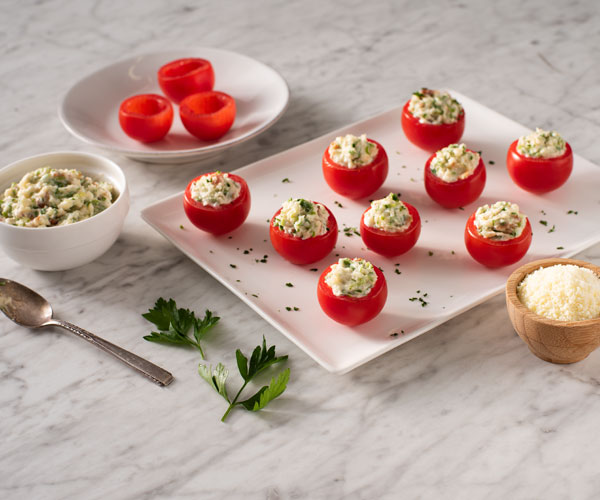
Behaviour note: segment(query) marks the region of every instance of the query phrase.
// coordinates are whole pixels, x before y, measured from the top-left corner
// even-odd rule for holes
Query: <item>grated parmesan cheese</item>
[[[600,317],[600,277],[589,269],[569,264],[565,265],[560,264],[539,269],[527,275],[517,287],[517,294],[521,302],[529,309],[539,315],[550,319],[562,321],[582,321]]]

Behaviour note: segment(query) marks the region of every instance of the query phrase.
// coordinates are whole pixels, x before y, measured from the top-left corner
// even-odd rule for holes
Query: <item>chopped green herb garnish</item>
[[[551,227],[548,231],[548,233],[551,233],[555,231],[555,225],[553,225],[552,228]]]
[[[578,211],[570,210],[568,210],[567,214],[573,214],[577,215],[578,213]]]
[[[183,230],[184,228],[184,226],[183,225],[178,226],[181,227],[179,228]]]
[[[311,268],[310,271],[313,272],[317,272],[318,270],[318,268]]]
[[[433,256],[434,254],[434,252],[433,251],[429,251],[428,254],[429,256]]]
[[[284,285],[286,285],[286,287],[291,287],[295,286],[290,282],[288,282]]]
[[[559,246],[555,248],[558,250],[562,250],[565,248],[563,246]]]
[[[487,162],[491,165],[493,165],[496,163],[492,160],[490,160]]]
[[[291,181],[290,182],[289,178],[285,178],[280,182],[285,183],[290,183]]]
[[[547,224],[549,223],[545,220],[540,220],[539,223],[545,226],[549,225]]]
[[[230,264],[230,267],[234,269],[238,267],[234,264]]]

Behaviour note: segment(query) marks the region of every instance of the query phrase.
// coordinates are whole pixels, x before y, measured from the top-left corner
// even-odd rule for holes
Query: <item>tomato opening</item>
[[[168,78],[176,78],[185,76],[196,71],[205,69],[207,66],[207,61],[200,59],[181,59],[164,65],[160,70],[162,76]]]
[[[165,102],[157,99],[145,96],[134,96],[126,101],[124,104],[124,111],[128,113],[149,116],[155,115],[165,110],[167,106]]]
[[[227,105],[227,99],[223,98],[221,95],[212,93],[207,93],[205,94],[200,94],[189,97],[186,101],[186,105],[192,113],[201,115],[208,114],[212,114],[217,112]]]

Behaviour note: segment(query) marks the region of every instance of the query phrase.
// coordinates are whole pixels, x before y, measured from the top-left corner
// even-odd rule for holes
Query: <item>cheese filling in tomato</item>
[[[75,169],[55,169],[47,166],[26,174],[18,183],[14,183],[0,195],[0,206],[1,210],[0,221],[16,226],[31,227],[47,227],[71,224],[91,217],[107,209],[117,199],[117,194],[113,186],[107,182],[94,180]]]
[[[274,225],[281,230],[298,238],[305,239],[322,235],[326,233],[329,229],[327,225],[329,214],[327,210],[322,204],[313,202],[303,199],[291,199],[283,203],[280,212],[274,220]]]
[[[438,151],[430,163],[429,167],[432,173],[443,181],[451,183],[468,177],[472,175],[480,160],[480,156],[478,153],[468,150],[464,144],[452,144]]]
[[[382,199],[371,201],[371,207],[364,215],[363,221],[366,226],[389,232],[401,232],[406,230],[412,223],[412,217],[404,203],[399,199],[398,195],[394,193],[390,193],[389,195]]]
[[[447,92],[422,88],[420,92],[414,92],[409,103],[408,109],[412,115],[418,118],[420,123],[437,124],[448,124],[457,122],[463,109],[460,103]]]
[[[354,169],[372,163],[377,156],[378,152],[377,145],[367,140],[366,134],[363,134],[359,137],[349,134],[347,135],[338,137],[330,144],[328,152],[332,160],[339,165],[345,166],[350,169]]]
[[[241,190],[241,184],[232,179],[227,173],[217,172],[205,175],[192,184],[191,189],[191,195],[193,200],[202,203],[202,205],[216,207],[229,204],[239,197]]]
[[[537,127],[534,133],[520,137],[517,144],[517,151],[522,155],[533,158],[554,158],[563,155],[566,150],[566,142],[557,131],[546,131]]]
[[[377,280],[377,276],[371,263],[363,259],[359,258],[350,259],[348,258],[340,258],[338,262],[332,265],[330,271],[324,278],[325,283],[330,286],[334,295],[338,296],[363,297],[369,294]]]
[[[520,212],[518,205],[504,201],[499,201],[491,205],[484,205],[478,208],[475,216],[474,223],[480,235],[488,239],[504,241],[516,238],[521,235],[526,224],[526,216]]]

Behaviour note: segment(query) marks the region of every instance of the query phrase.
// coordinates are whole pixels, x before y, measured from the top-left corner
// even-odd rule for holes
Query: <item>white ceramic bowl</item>
[[[26,173],[45,166],[56,168],[74,168],[97,180],[105,180],[111,183],[119,194],[117,200],[106,210],[85,220],[68,225],[45,228],[16,227],[0,221],[0,245],[7,256],[23,265],[37,270],[54,271],[74,268],[92,261],[108,250],[116,240],[120,233],[129,208],[129,193],[125,175],[118,165],[109,159],[94,154],[79,152],[55,152],[29,157],[15,162],[0,170],[0,189],[2,193],[14,182],[18,182]]]

